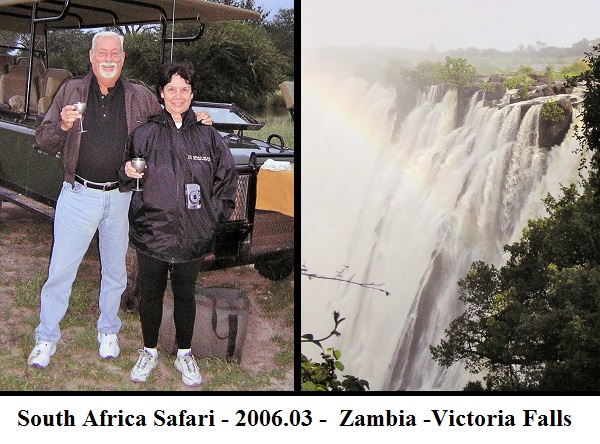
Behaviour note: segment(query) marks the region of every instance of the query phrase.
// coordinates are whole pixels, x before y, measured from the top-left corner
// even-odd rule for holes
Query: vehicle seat
[[[16,111],[23,111],[22,107],[24,107],[26,92],[25,86],[26,84],[26,76],[22,75],[9,74],[5,74],[0,77],[0,102],[11,105],[11,108]],[[37,110],[38,97],[36,88],[33,86],[31,93],[30,102],[30,106],[32,110]]]
[[[34,67],[42,73],[46,70],[46,67],[42,59],[33,57],[33,63]],[[26,57],[18,57],[16,61],[17,66],[18,65],[23,65],[27,66],[28,64],[28,58]]]
[[[36,98],[34,103],[32,99],[31,103],[37,105],[37,99],[39,96],[39,83],[41,76],[42,78],[43,73],[38,67],[34,65],[34,69],[32,71],[32,81],[34,86],[33,90],[35,91],[35,96]],[[28,67],[27,65],[22,65],[16,64],[18,65],[13,65],[9,67],[9,74],[13,75],[17,75],[27,77]]]
[[[72,77],[72,73],[68,70],[55,68],[49,68],[45,70],[44,75],[40,79],[39,85],[40,89],[40,97],[53,97],[57,90],[60,85],[64,80]]]
[[[66,69],[48,68],[45,72],[43,77],[40,79],[39,86],[40,98],[38,102],[38,113],[45,113],[50,105],[55,94],[64,80],[72,77],[72,73]]]
[[[286,105],[291,115],[293,121],[294,115],[294,81],[285,81],[280,84],[280,88],[282,92]]]
[[[27,65],[17,64],[18,65],[13,65],[9,67],[9,74],[23,75],[27,75],[28,67]],[[44,72],[37,66],[35,64],[32,73],[33,77],[38,81],[43,76]]]

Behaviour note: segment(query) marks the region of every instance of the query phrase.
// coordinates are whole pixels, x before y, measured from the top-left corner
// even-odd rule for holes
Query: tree
[[[431,348],[434,359],[442,365],[448,366],[457,361],[463,362],[467,370],[473,374],[486,373],[484,380],[488,390],[600,390],[600,382],[596,376],[600,370],[600,231],[600,213],[589,193],[579,195],[574,185],[563,190],[564,196],[558,201],[549,196],[545,202],[550,216],[529,222],[521,241],[504,248],[511,257],[501,269],[481,262],[474,263],[466,277],[459,282],[459,299],[465,303],[466,311],[451,323],[446,332],[446,338],[437,346]]]
[[[572,85],[577,81],[584,82],[586,86],[584,97],[584,105],[582,113],[582,126],[579,138],[581,144],[584,150],[589,152],[592,157],[590,164],[590,182],[596,198],[600,203],[600,115],[597,113],[600,108],[600,44],[593,48],[592,52],[586,54],[585,61],[590,68],[578,76],[569,80]]]
[[[400,75],[404,78],[422,88],[428,87],[437,84],[445,82],[444,69],[444,65],[440,62],[436,62],[428,60],[423,60],[410,69],[404,68],[399,68]]]
[[[66,69],[70,71],[76,76],[84,75],[90,70],[89,57],[89,52],[91,45],[92,35],[88,33],[83,33],[76,30],[57,30],[50,33],[49,46],[49,67],[58,67]]]
[[[286,62],[286,68],[284,71],[285,76],[290,80],[294,80],[294,8],[282,9],[278,11],[272,21],[264,23],[265,29],[271,37],[275,45]]]
[[[466,59],[462,58],[454,58],[446,56],[442,71],[442,77],[445,82],[458,89],[464,89],[469,88],[475,84],[477,71],[474,65],[468,64]]]
[[[234,102],[244,108],[251,109],[262,105],[273,92],[277,91],[281,82],[287,80],[285,74],[287,67],[286,62],[280,55],[272,40],[264,28],[255,27],[247,23],[222,22],[209,24],[203,37],[199,41],[176,45],[174,60],[189,60],[194,63],[201,83],[195,95],[203,100],[211,101]]]
[[[265,27],[258,27],[241,22],[208,23],[206,31],[201,39],[193,42],[174,44],[174,60],[188,60],[193,63],[198,74],[199,86],[195,92],[195,97],[199,100],[219,102],[233,102],[243,108],[250,109],[264,105],[269,97],[277,91],[281,82],[288,79],[287,73],[293,61],[282,57]],[[127,29],[124,44],[126,55],[126,61],[123,72],[126,77],[142,81],[152,87],[156,84],[157,68],[159,63],[160,34],[154,26]],[[69,70],[75,75],[85,75],[89,70],[89,51],[92,35],[74,30],[59,30],[51,32],[50,45],[50,66],[61,67]],[[176,25],[175,35],[185,36],[194,35],[197,31],[196,27]]]
[[[597,110],[600,103],[600,63],[597,53],[600,49],[595,47],[596,54],[588,54],[590,70],[579,77],[586,85],[583,116],[582,143],[591,156],[589,180],[582,180],[579,191],[575,185],[564,188],[559,199],[549,196],[544,200],[549,217],[529,221],[520,241],[504,248],[510,257],[501,269],[481,262],[474,263],[466,277],[459,282],[459,299],[465,303],[465,312],[450,324],[441,343],[430,348],[434,359],[446,367],[461,361],[472,374],[483,374],[483,381],[470,384],[466,389],[511,390],[600,390],[598,375],[600,371],[600,206],[598,200],[598,158],[600,119]]]

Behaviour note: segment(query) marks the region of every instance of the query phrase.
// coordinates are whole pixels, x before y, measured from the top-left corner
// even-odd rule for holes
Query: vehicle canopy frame
[[[97,0],[0,0],[0,19],[2,29],[30,35],[28,53],[28,67],[25,102],[25,114],[29,113],[30,109],[33,60],[37,35],[44,34],[46,46],[48,41],[47,34],[49,30],[70,29],[118,28],[129,25],[160,24],[162,32],[159,60],[164,61],[165,45],[168,41],[175,42],[196,40],[201,37],[206,23],[230,20],[257,20],[261,15],[255,11],[215,3],[205,0],[148,0],[144,1],[130,0],[106,0],[102,3],[111,7],[99,7]],[[194,35],[186,37],[166,37],[167,23],[194,22],[198,24],[198,32]],[[47,58],[48,51],[46,47],[45,53]]]

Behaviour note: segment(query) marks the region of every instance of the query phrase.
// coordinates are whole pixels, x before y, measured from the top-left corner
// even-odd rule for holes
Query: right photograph
[[[600,161],[600,34],[588,12],[600,12],[600,6],[586,0],[579,5],[588,13],[570,17],[562,13],[559,2],[507,0],[497,7],[470,0],[406,2],[303,1],[302,65],[303,146],[301,250],[301,391],[596,391],[600,387]]]

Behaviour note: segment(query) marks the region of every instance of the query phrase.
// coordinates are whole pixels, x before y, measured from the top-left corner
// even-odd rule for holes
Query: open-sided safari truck
[[[26,37],[21,40],[29,46],[0,45],[0,202],[7,200],[52,218],[62,181],[60,155],[50,157],[37,148],[34,133],[35,128],[41,121],[61,81],[72,74],[59,66],[49,66],[49,45],[54,31],[68,29],[88,30],[109,27],[113,29],[132,24],[158,24],[162,32],[159,46],[160,60],[164,60],[165,45],[174,41],[188,41],[200,38],[208,22],[227,20],[250,20],[260,18],[256,12],[200,0],[67,0],[34,1],[30,0],[0,0],[0,30],[18,32]],[[293,204],[285,209],[279,207],[279,195],[289,188],[293,191],[293,169],[282,174],[261,174],[260,168],[267,159],[290,161],[293,165],[294,151],[286,148],[282,138],[275,134],[263,141],[246,136],[249,131],[260,129],[264,125],[233,104],[193,102],[193,107],[209,110],[215,126],[223,136],[236,161],[239,177],[235,211],[218,235],[215,254],[206,260],[204,269],[215,269],[252,263],[262,275],[271,279],[280,279],[289,275],[293,268],[294,233]],[[197,23],[197,34],[190,37],[167,37],[166,25],[178,22]],[[26,57],[15,57],[15,51],[22,53]]]

